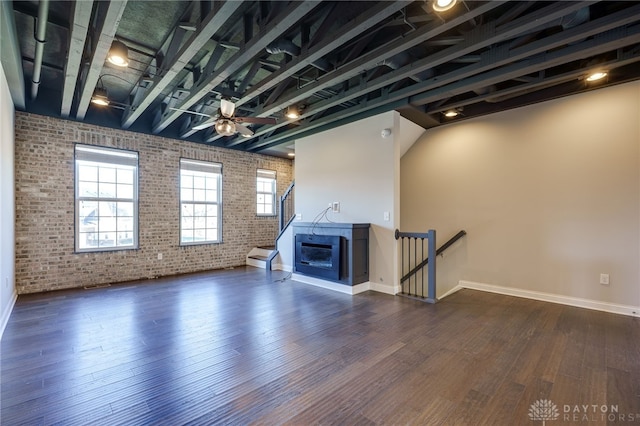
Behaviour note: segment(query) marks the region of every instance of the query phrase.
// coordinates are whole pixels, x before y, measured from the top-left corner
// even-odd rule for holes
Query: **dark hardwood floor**
[[[90,289],[20,296],[1,341],[1,425],[91,425],[320,424],[373,425],[381,424],[508,425],[558,425],[640,424],[640,329],[638,319],[570,307],[467,290],[463,290],[434,305],[372,292],[350,296],[282,279],[287,274],[248,267]],[[538,419],[530,419],[531,406],[541,400],[548,400],[558,410],[537,411]]]

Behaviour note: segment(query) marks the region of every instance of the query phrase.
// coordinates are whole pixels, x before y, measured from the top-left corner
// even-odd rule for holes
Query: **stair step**
[[[276,247],[274,246],[259,246],[256,248],[265,250],[269,250],[271,251],[276,249]]]
[[[257,255],[250,255],[252,256],[248,256],[248,258],[253,259],[265,261],[269,258],[267,256]]]

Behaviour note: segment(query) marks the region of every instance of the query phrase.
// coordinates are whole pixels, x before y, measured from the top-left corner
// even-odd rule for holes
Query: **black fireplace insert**
[[[296,271],[307,275],[334,280],[340,280],[340,236],[332,236],[305,234],[296,234],[295,239],[295,267]]]

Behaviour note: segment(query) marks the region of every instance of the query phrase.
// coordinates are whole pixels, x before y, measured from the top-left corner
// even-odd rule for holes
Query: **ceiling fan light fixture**
[[[222,118],[217,121],[215,125],[215,129],[218,134],[222,136],[230,136],[236,133],[236,128],[235,123],[231,120]]]
[[[118,40],[113,40],[112,44],[107,57],[107,61],[114,65],[121,67],[127,67],[129,63],[128,53],[128,49],[126,45]]]
[[[290,119],[296,119],[300,118],[300,112],[298,108],[294,106],[289,106],[291,107],[288,107],[285,113],[285,116]]]
[[[605,71],[602,70],[591,73],[586,79],[588,82],[592,82],[600,80],[606,77],[609,74]]]
[[[91,101],[94,104],[101,106],[108,106],[109,104],[108,94],[106,89],[98,87],[94,91]]]
[[[457,0],[433,0],[432,3],[432,9],[437,12],[444,12],[449,10],[454,7],[457,2]]]

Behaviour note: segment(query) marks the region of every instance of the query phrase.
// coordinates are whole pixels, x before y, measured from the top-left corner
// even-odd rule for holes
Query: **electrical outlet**
[[[383,220],[385,221],[389,221],[390,219],[390,212],[386,211],[383,214]]]
[[[160,260],[164,259],[163,258],[163,254],[162,253],[158,253],[157,255],[157,259]]]
[[[341,212],[340,211],[340,202],[333,202],[332,205],[329,206],[332,207],[332,212],[337,213]]]
[[[300,221],[301,219],[302,221],[302,217],[303,217],[301,213],[297,213],[296,216],[296,220]]]
[[[609,279],[609,274],[600,274],[600,284],[603,285],[608,286],[610,282]]]

